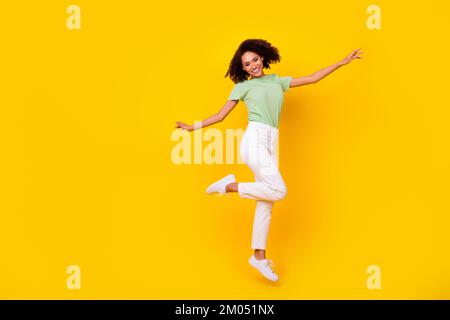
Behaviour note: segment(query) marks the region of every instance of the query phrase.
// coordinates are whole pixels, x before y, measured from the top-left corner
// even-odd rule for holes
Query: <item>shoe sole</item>
[[[212,189],[220,183],[221,182],[220,180],[216,182],[209,186],[206,191],[207,194],[211,194],[216,192],[217,191],[211,192],[210,190]],[[221,181],[223,179],[222,177]],[[235,178],[234,181],[235,183]],[[232,183],[234,182],[229,182]]]
[[[275,279],[271,279],[265,276],[256,266],[252,264],[250,260],[249,259],[249,263],[257,272],[258,270],[258,273],[266,279],[273,282],[277,282],[279,279],[280,278]]]

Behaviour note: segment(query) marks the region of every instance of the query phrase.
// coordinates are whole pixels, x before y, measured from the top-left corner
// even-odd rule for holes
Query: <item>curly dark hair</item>
[[[270,69],[270,64],[280,62],[281,57],[280,57],[278,49],[270,44],[267,40],[257,39],[247,39],[240,44],[233,57],[231,61],[227,72],[225,77],[229,76],[232,81],[236,83],[244,81],[248,79],[249,75],[246,71],[242,69],[242,63],[241,58],[244,53],[248,51],[254,52],[263,57],[264,57],[263,64],[263,68],[267,68]]]

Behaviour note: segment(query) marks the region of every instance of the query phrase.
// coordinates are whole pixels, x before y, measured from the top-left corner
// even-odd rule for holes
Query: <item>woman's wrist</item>
[[[201,121],[197,121],[195,122],[194,123],[194,124],[189,126],[189,131],[193,131],[199,129],[201,129],[203,126],[203,122]]]

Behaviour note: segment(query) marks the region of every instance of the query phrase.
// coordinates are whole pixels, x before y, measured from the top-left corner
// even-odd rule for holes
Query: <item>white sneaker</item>
[[[279,277],[278,276],[272,269],[273,265],[274,265],[272,261],[267,259],[257,260],[254,255],[252,255],[249,260],[249,264],[259,271],[264,277],[272,281],[278,281]]]
[[[229,183],[233,183],[236,181],[235,178],[234,174],[230,174],[212,184],[207,188],[206,192],[209,194],[215,193],[216,192],[221,194],[225,194],[226,192],[225,188]]]

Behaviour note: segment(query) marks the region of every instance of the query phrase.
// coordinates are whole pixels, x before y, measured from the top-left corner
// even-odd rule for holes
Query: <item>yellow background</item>
[[[270,1],[162,1],[76,1],[10,1],[1,5],[0,22],[2,49],[0,54],[1,148],[0,298],[86,299],[101,298],[148,299],[333,299],[450,298],[449,165],[448,19],[449,3],[433,0],[422,4],[404,1]],[[246,38],[264,38],[279,48],[283,60],[265,73],[296,76],[306,75],[340,60],[354,49],[362,47],[365,58],[351,63],[314,85],[290,89],[286,95],[280,128],[280,167],[288,188],[288,196],[274,207],[267,256],[275,262],[282,280],[276,284],[266,283],[248,264],[255,202],[237,197],[211,197],[204,194],[206,186],[226,174],[233,173],[242,181],[254,178],[246,165],[173,165],[170,152],[176,143],[170,139],[176,120],[192,123],[220,110],[234,83],[223,77],[236,47]],[[246,107],[241,102],[225,121],[215,126],[225,132],[225,128],[246,128]],[[366,268],[373,263],[381,268],[382,290],[368,290]],[[68,30],[66,8],[72,3],[81,7],[81,30]],[[380,5],[382,30],[369,30],[366,26],[368,5]],[[68,290],[66,284],[68,265],[81,266],[81,290]]]

